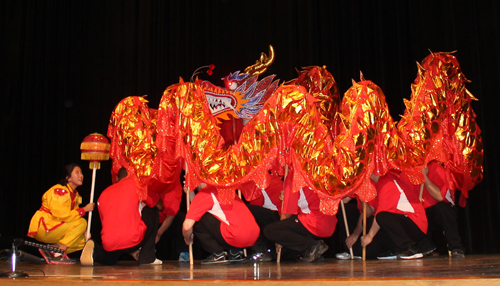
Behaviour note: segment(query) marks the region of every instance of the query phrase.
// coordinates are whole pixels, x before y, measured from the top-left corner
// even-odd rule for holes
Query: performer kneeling
[[[425,177],[425,189],[423,193],[423,203],[429,223],[429,233],[436,231],[444,231],[446,241],[448,250],[453,258],[461,258],[465,257],[464,253],[465,249],[463,245],[458,231],[457,214],[457,208],[454,202],[454,190],[448,189],[448,182],[446,178],[446,172],[445,167],[434,161],[427,164],[429,165],[422,170]]]
[[[379,204],[375,212],[376,214],[375,219],[369,232],[361,238],[362,246],[369,245],[380,228],[384,230],[391,239],[398,251],[397,255],[397,259],[414,259],[421,258],[425,255],[431,253],[436,248],[426,235],[428,224],[424,209],[418,197],[419,187],[412,185],[405,174],[393,171],[389,171],[387,174],[381,177],[373,174],[371,176],[377,190]]]
[[[103,191],[98,200],[98,205],[102,226],[101,236],[102,240],[102,245],[95,243],[92,239],[87,242],[81,256],[81,264],[85,266],[93,265],[94,261],[104,265],[112,265],[116,264],[123,253],[131,254],[141,264],[162,264],[161,260],[156,259],[155,254],[155,239],[158,227],[158,209],[149,207],[138,199],[136,182],[132,176],[128,176],[126,168],[121,168],[118,174],[117,183],[110,186]]]
[[[87,226],[86,220],[82,218],[86,212],[94,210],[94,203],[90,203],[81,209],[79,206],[82,202],[82,198],[76,190],[83,182],[83,175],[80,167],[75,164],[70,164],[64,167],[64,176],[60,183],[49,189],[42,197],[42,206],[32,217],[27,235],[43,243],[57,244],[54,246],[65,252],[64,254],[52,253],[46,250],[39,250],[42,255],[48,264],[73,264],[77,262],[67,257],[66,253],[71,253],[83,249],[85,242],[84,234]]]
[[[319,207],[320,201],[318,197],[311,188],[306,187],[295,193],[287,190],[290,185],[287,181],[281,220],[267,226],[264,230],[265,236],[270,240],[288,249],[299,252],[302,257],[300,261],[307,262],[312,262],[321,257],[329,247],[321,239],[332,235],[335,229],[337,222],[336,216],[327,215],[322,213]],[[289,173],[287,178],[293,178],[293,174]]]
[[[256,242],[252,247],[253,253],[251,260],[258,262],[266,262],[271,261],[275,253],[271,253],[270,249],[274,249],[274,243],[268,240],[265,236],[263,232],[266,226],[280,220],[281,209],[282,203],[280,199],[280,195],[283,190],[283,181],[276,175],[272,175],[270,184],[267,189],[264,189],[254,190],[255,193],[259,192],[261,195],[255,199],[249,201],[248,207],[255,219],[261,230],[259,237]],[[254,189],[258,189],[258,187],[254,185]]]
[[[216,188],[212,186],[208,186],[199,191],[195,196],[186,215],[182,230],[185,242],[189,245],[193,242],[193,233],[199,240],[203,248],[211,254],[201,264],[235,262],[244,260],[242,248],[249,247],[253,245],[258,238],[260,230],[252,215],[243,201],[237,195],[231,204],[220,204],[218,192]]]
[[[350,229],[355,229],[345,240],[345,252],[339,253],[336,254],[336,258],[342,260],[351,259],[349,249],[353,248],[354,259],[362,259],[362,251],[361,242],[358,238],[361,236],[363,228],[363,202],[358,195],[354,195],[356,200],[356,204],[348,203],[352,198],[348,196],[342,200],[345,204],[346,213],[351,214],[346,216]],[[384,230],[379,230],[374,237],[372,242],[366,247],[366,259],[381,259],[385,260],[390,259],[397,259],[395,248],[391,240],[387,235]],[[375,210],[378,206],[378,197],[376,197],[367,203],[366,223],[368,228],[370,228],[375,220],[374,214]],[[351,226],[350,220],[351,222],[350,216],[354,218],[357,217],[355,228]],[[346,236],[345,227],[340,227],[341,234],[345,237]],[[337,214],[337,219],[343,213],[339,211]],[[347,211],[350,209],[348,208],[355,209],[355,211]],[[338,222],[341,223],[342,219]]]

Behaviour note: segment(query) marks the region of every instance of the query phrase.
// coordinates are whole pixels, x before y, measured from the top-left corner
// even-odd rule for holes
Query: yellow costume
[[[86,220],[82,217],[85,213],[84,209],[78,207],[82,202],[81,196],[68,185],[65,186],[57,184],[44,193],[42,197],[42,206],[32,217],[28,232],[28,236],[34,238],[40,242],[52,244],[62,244],[68,246],[67,253],[74,252],[83,249],[85,242],[84,233],[87,226]]]

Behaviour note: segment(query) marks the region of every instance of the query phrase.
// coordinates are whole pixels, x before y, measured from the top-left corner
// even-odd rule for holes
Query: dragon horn
[[[259,60],[257,60],[255,64],[248,67],[244,70],[244,72],[249,74],[249,76],[255,75],[259,75],[265,72],[270,65],[274,62],[275,57],[274,53],[274,49],[271,44],[269,47],[269,57],[263,52],[262,52]]]

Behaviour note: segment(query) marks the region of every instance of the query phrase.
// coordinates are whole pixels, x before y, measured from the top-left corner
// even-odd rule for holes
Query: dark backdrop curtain
[[[471,191],[467,207],[460,210],[460,228],[469,253],[499,253],[500,185],[496,163],[500,153],[494,145],[500,138],[495,126],[499,123],[498,94],[500,55],[500,3],[496,1],[352,1],[298,1],[216,1],[162,1],[131,0],[127,1],[74,1],[9,0],[0,2],[0,51],[2,124],[1,147],[0,236],[5,237],[25,237],[31,216],[39,208],[42,194],[58,180],[62,166],[70,162],[79,162],[87,176],[79,191],[87,204],[89,198],[92,174],[86,161],[80,161],[80,144],[84,137],[93,132],[106,134],[109,117],[115,105],[126,96],[147,94],[152,108],[157,108],[164,89],[182,78],[188,81],[195,68],[213,63],[216,68],[213,76],[201,76],[221,86],[221,77],[251,65],[271,43],[276,50],[276,61],[267,72],[282,80],[296,78],[295,68],[313,65],[325,65],[335,78],[343,94],[351,85],[351,79],[359,80],[359,72],[380,86],[385,94],[393,117],[396,121],[404,111],[403,98],[410,98],[410,85],[416,77],[416,61],[420,61],[432,51],[458,51],[456,55],[466,76],[472,81],[467,87],[480,101],[473,104],[483,134],[485,153],[485,174],[483,182]],[[96,196],[110,183],[110,162],[105,162],[97,173]],[[94,216],[92,236],[100,236],[97,211]]]

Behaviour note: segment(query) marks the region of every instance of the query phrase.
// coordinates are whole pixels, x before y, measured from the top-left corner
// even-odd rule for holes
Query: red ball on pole
[[[109,160],[109,154],[110,144],[108,139],[104,136],[98,133],[93,133],[84,138],[81,144],[81,159],[90,161],[90,169],[100,169],[100,161]]]
[[[81,145],[81,159],[90,161],[89,167],[93,170],[92,179],[90,202],[93,203],[94,196],[95,182],[96,170],[100,168],[100,162],[102,161],[109,160],[109,154],[110,144],[108,139],[104,136],[98,133],[93,133],[85,137]],[[90,239],[90,232],[92,216],[92,210],[88,214],[88,219],[86,235],[86,240]]]

